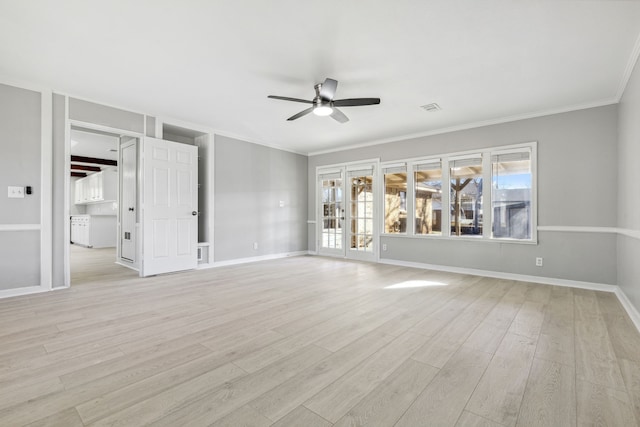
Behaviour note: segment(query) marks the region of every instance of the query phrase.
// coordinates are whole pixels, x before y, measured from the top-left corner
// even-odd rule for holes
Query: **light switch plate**
[[[14,186],[9,186],[8,189],[8,198],[25,198],[24,187]]]

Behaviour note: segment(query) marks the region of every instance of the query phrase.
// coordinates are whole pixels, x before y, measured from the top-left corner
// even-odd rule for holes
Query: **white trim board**
[[[537,231],[571,232],[592,233],[606,233],[622,235],[640,240],[640,230],[629,229],[625,228],[615,227],[579,226],[537,226]]]
[[[616,285],[580,281],[556,278],[520,274],[468,268],[447,266],[404,261],[389,259],[383,259],[381,258],[379,262],[383,264],[402,266],[415,268],[449,272],[510,280],[560,286],[607,292],[615,292]]]
[[[618,299],[625,310],[636,327],[639,332],[640,330],[640,313],[629,300],[626,295],[619,286],[616,286],[615,293]]]
[[[41,225],[39,224],[0,224],[0,232],[5,231],[34,231],[41,230]]]
[[[631,76],[640,56],[640,34],[635,42],[632,52],[628,60],[627,65],[624,71],[616,96],[618,102],[620,102],[623,96]]]
[[[53,219],[52,215],[53,207],[53,189],[52,185],[53,179],[53,93],[49,90],[42,90],[41,93],[41,175],[40,184],[41,192],[40,205],[41,209],[40,216],[40,229],[41,233],[40,244],[40,287],[46,290],[53,289]]]
[[[212,264],[203,264],[197,269],[202,269],[213,268],[236,265],[278,259],[290,257],[301,256],[308,255],[308,251],[304,251],[290,252],[267,255],[261,256],[242,258],[224,261],[213,262]]]
[[[30,286],[28,287],[14,288],[12,289],[0,290],[0,299],[34,294],[47,292],[59,290],[64,288],[44,288],[41,286]]]

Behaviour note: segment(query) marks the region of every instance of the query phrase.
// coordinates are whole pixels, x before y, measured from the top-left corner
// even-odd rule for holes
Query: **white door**
[[[137,211],[137,140],[134,139],[121,145],[120,153],[121,157],[120,164],[121,175],[120,200],[120,234],[119,238],[120,248],[120,257],[131,262],[136,262],[136,233]]]
[[[144,137],[143,142],[143,162],[142,166],[143,186],[143,205],[142,226],[143,238],[141,275],[146,276],[197,268],[197,247],[198,225],[197,210],[198,205],[197,192],[197,181],[198,171],[196,146]]]
[[[319,248],[318,252],[323,255],[327,255],[366,260],[375,260],[374,246],[377,234],[374,228],[375,220],[374,185],[374,164],[351,165],[335,169],[322,169],[318,171],[319,208],[318,222]]]

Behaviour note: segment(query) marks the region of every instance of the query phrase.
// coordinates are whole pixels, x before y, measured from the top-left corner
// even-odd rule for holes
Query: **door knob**
[[[197,216],[197,211],[192,211],[192,215],[195,216]]]
[[[133,207],[129,207],[128,210],[130,211],[134,211],[134,208]]]

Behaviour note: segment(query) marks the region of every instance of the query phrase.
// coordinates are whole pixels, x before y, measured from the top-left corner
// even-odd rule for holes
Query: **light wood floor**
[[[74,256],[85,256],[89,263],[74,266],[76,285],[69,290],[0,300],[0,426],[142,426],[358,426],[562,426],[588,425],[637,426],[640,419],[640,336],[613,294],[317,257],[300,257],[142,279],[102,258],[99,250],[74,250]]]

